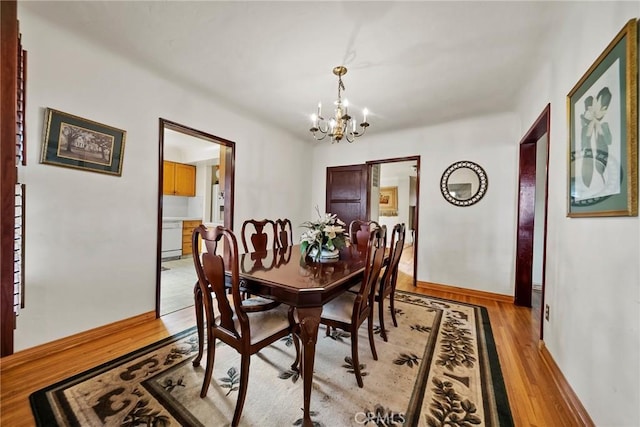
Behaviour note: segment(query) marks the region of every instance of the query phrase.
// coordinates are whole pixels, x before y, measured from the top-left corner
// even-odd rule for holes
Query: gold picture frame
[[[638,216],[637,186],[638,90],[637,72],[638,66],[638,46],[637,19],[632,19],[627,23],[573,88],[567,96],[568,130],[568,172],[567,217]]]
[[[126,135],[126,131],[53,109],[47,108],[45,116],[44,138],[41,156],[41,163],[121,176],[124,150]]]
[[[380,187],[379,206],[379,212],[380,216],[398,216],[398,186],[392,187]]]

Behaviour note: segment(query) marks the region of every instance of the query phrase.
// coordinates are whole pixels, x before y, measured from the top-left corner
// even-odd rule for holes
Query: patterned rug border
[[[76,383],[88,377],[94,376],[110,369],[114,366],[131,359],[138,357],[142,353],[149,352],[157,348],[162,347],[169,343],[177,340],[192,333],[196,330],[196,325],[185,330],[133,351],[75,375],[64,379],[44,388],[32,393],[29,397],[33,415],[37,426],[55,425],[55,418],[50,404],[47,398],[47,392],[57,388],[64,384]]]
[[[451,303],[470,307],[477,311],[480,319],[477,323],[477,328],[482,330],[482,335],[485,339],[484,346],[488,360],[489,370],[487,377],[491,379],[495,402],[498,408],[498,414],[497,425],[513,426],[514,424],[505,385],[494,337],[487,308],[484,306],[407,291],[397,290],[396,293],[414,297],[425,298],[446,303]],[[117,365],[139,356],[143,353],[149,352],[194,333],[197,327],[193,326],[185,330],[111,360],[33,392],[29,397],[33,416],[37,426],[56,425],[56,419],[47,395],[48,392],[59,387],[64,384],[73,384],[104,372]],[[418,397],[421,401],[429,386],[425,384],[421,391],[422,395]],[[68,420],[70,425],[80,425],[74,420]],[[410,405],[419,405],[419,402],[411,402]],[[422,365],[428,367],[430,363]],[[417,417],[412,421],[417,422]]]
[[[396,293],[419,297],[424,297],[446,303],[452,303],[472,307],[480,313],[481,322],[476,326],[483,328],[483,335],[485,338],[485,346],[489,363],[490,371],[486,377],[492,379],[495,401],[498,408],[498,425],[513,426],[514,422],[511,411],[498,353],[490,321],[488,310],[485,306],[427,295],[403,290],[396,290]]]

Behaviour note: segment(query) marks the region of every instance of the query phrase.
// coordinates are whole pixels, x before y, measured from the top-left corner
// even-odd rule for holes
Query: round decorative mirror
[[[452,204],[458,206],[469,206],[475,204],[485,195],[488,185],[488,180],[484,169],[476,163],[468,161],[460,161],[453,164],[446,169],[441,178],[440,187],[442,193],[445,199]]]

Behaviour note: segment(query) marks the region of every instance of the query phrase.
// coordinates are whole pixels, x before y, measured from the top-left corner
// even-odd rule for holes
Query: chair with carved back
[[[258,252],[276,249],[278,246],[278,240],[276,232],[276,225],[274,221],[267,219],[260,220],[250,219],[243,222],[241,230],[241,236],[244,252]]]
[[[363,383],[358,354],[358,331],[361,325],[367,320],[369,343],[374,360],[377,360],[377,353],[375,347],[373,331],[373,310],[375,287],[380,275],[385,256],[385,239],[383,227],[370,230],[366,255],[365,269],[360,288],[357,293],[345,292],[324,305],[321,317],[321,324],[327,325],[327,330],[329,334],[329,328],[337,328],[350,332],[351,338],[351,361],[358,386],[362,389]]]
[[[252,253],[252,257],[257,259],[264,255],[266,256],[265,252],[277,249],[278,245],[278,241],[275,222],[269,219],[258,220],[254,219],[244,220],[241,230],[241,239],[245,253]],[[271,308],[278,303],[273,303],[269,304],[263,301],[267,308]],[[243,292],[242,296],[246,299],[249,295]]]
[[[392,320],[395,327],[397,327],[396,312],[395,313],[394,299],[400,260],[404,247],[406,231],[405,224],[401,223],[394,226],[391,234],[389,260],[387,265],[379,281],[378,288],[374,300],[378,303],[380,334],[384,341],[388,341],[384,323],[384,301],[388,296],[389,300]]]
[[[349,226],[350,238],[352,245],[358,252],[363,253],[368,250],[368,241],[371,231],[378,229],[382,232],[381,237],[386,243],[387,231],[386,225],[381,225],[375,221],[371,221],[353,220]],[[361,283],[357,283],[347,291],[357,293],[360,291]],[[385,255],[385,261],[382,268],[384,268],[389,260]]]
[[[368,242],[370,235],[370,231],[373,225],[379,228],[380,224],[376,221],[372,221],[356,219],[352,221],[349,225],[348,231],[351,244],[357,247],[359,251],[364,252],[368,246]]]
[[[278,219],[275,221],[276,225],[276,231],[277,241],[280,248],[284,248],[289,246],[293,246],[293,237],[292,224],[290,220],[286,218],[282,219]]]
[[[252,355],[276,341],[293,333],[296,352],[296,358],[291,368],[296,370],[299,360],[299,344],[295,333],[297,326],[294,320],[292,308],[283,304],[271,310],[254,312],[249,309],[252,301],[241,299],[237,241],[232,231],[223,227],[207,228],[201,224],[192,234],[193,250],[193,257],[203,302],[206,321],[207,351],[205,374],[200,396],[205,398],[211,381],[215,358],[216,340],[220,340],[236,350],[241,356],[240,381],[236,405],[231,426],[237,426],[243,409],[247,390],[250,359]],[[223,242],[230,249],[227,257],[216,254],[216,248]],[[201,253],[197,248],[197,241],[201,237],[206,250]],[[231,281],[231,295],[227,294],[227,286],[225,282]],[[226,277],[225,272],[230,272],[230,277]]]

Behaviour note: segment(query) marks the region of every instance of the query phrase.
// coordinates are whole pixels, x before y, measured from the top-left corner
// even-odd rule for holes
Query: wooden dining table
[[[250,294],[265,297],[295,307],[300,328],[300,336],[302,343],[302,366],[304,413],[302,426],[309,427],[313,425],[310,415],[310,405],[316,344],[323,305],[344,292],[362,279],[365,267],[365,255],[354,246],[343,248],[340,252],[339,258],[319,261],[317,262],[309,258],[302,259],[300,245],[295,245],[279,249],[241,254],[239,258],[239,265],[241,288]],[[203,350],[204,326],[202,310],[202,298],[196,285],[195,296],[199,343],[199,354],[195,360],[200,360]]]

